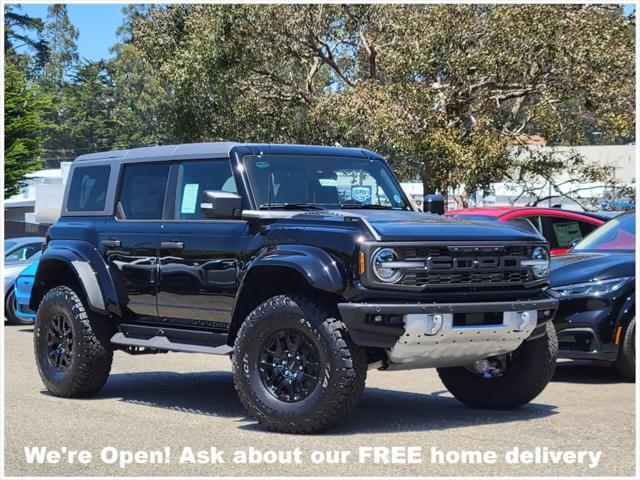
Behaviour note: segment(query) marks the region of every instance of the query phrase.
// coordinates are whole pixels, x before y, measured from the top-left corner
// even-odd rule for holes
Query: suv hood
[[[635,254],[630,253],[597,252],[569,253],[552,257],[550,268],[550,286],[558,286],[588,282],[596,279],[601,280],[620,277],[635,276]]]
[[[502,222],[484,222],[448,217],[427,213],[403,211],[381,210],[367,210],[356,209],[335,211],[340,215],[347,215],[361,218],[369,223],[383,241],[423,241],[427,240],[472,241],[545,241],[544,238],[529,230],[524,230]]]

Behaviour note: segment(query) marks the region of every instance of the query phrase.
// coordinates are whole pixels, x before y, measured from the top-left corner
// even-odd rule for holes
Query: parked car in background
[[[36,260],[31,262],[28,266],[19,273],[14,283],[15,307],[15,315],[24,323],[30,323],[34,321],[36,316],[36,312],[30,309],[29,304],[30,297],[33,286],[35,275],[39,262],[39,257]]]
[[[16,314],[16,303],[14,283],[16,279],[23,270],[31,264],[39,259],[41,255],[41,251],[40,251],[30,256],[28,260],[24,261],[10,262],[5,263],[3,272],[4,288],[5,310],[5,319],[11,324],[27,324],[33,322],[33,318],[22,318]]]
[[[556,255],[566,253],[576,241],[583,238],[608,220],[607,216],[594,213],[579,212],[554,208],[530,207],[519,207],[508,206],[504,207],[491,207],[471,208],[447,211],[445,215],[453,216],[475,220],[480,220],[508,222],[535,229],[543,235],[549,242],[551,255]]]
[[[5,265],[7,264],[19,262],[24,262],[28,260],[34,255],[40,252],[42,244],[44,243],[45,239],[44,237],[21,237],[19,238],[12,238],[4,240],[4,259]]]
[[[555,257],[551,263],[551,290],[560,300],[560,306],[554,322],[559,340],[560,357],[597,360],[616,366],[622,375],[630,379],[635,379],[635,228],[636,214],[630,213],[613,219],[579,242],[568,254]]]

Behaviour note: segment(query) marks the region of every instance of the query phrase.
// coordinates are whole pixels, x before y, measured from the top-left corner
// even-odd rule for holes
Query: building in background
[[[576,153],[584,157],[586,163],[592,163],[611,166],[615,168],[615,179],[618,185],[635,188],[636,173],[636,145],[602,145],[567,147],[547,147],[532,143],[532,148],[557,152],[568,156]],[[519,205],[523,206],[532,204],[536,199],[532,196],[522,195],[522,186],[514,183],[501,182],[492,184],[489,190],[484,192],[474,192],[471,197],[469,206],[496,206]],[[583,184],[579,184],[581,198],[591,199],[601,208],[610,208],[627,209],[634,207],[633,199],[620,198],[616,199],[611,198],[613,192],[608,191],[605,185],[597,183]],[[580,206],[575,202],[560,195],[576,188],[576,183],[563,185],[560,192],[552,188],[542,192],[544,197],[550,197],[537,206],[556,207],[578,210],[582,210]],[[423,186],[421,182],[406,182],[401,184],[405,192],[422,208]],[[455,191],[449,191],[447,209],[454,209],[462,207],[456,204]],[[567,176],[554,179],[556,184],[560,184],[571,179]],[[540,182],[541,187],[545,182]]]

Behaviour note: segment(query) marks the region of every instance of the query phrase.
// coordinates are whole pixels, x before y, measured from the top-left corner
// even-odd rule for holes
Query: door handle
[[[177,250],[181,250],[185,247],[183,242],[175,241],[164,241],[160,243],[160,248],[167,249]]]
[[[121,245],[121,241],[116,239],[109,239],[108,240],[104,240],[100,243],[104,246],[107,247],[120,247]]]

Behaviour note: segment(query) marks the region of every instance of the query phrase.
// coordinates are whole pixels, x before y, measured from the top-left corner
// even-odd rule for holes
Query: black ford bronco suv
[[[472,407],[508,409],[525,404],[538,395],[553,376],[558,342],[551,322],[558,302],[548,295],[548,245],[536,233],[501,224],[478,223],[414,211],[391,170],[381,156],[363,149],[313,146],[207,143],[144,148],[82,155],[72,163],[59,221],[49,229],[29,304],[37,313],[34,344],[39,373],[50,392],[66,398],[95,394],[108,380],[114,349],[136,354],[173,351],[231,355],[235,387],[250,415],[267,428],[283,432],[315,432],[335,423],[355,406],[363,390],[368,367],[390,370],[435,367],[450,393]]]

